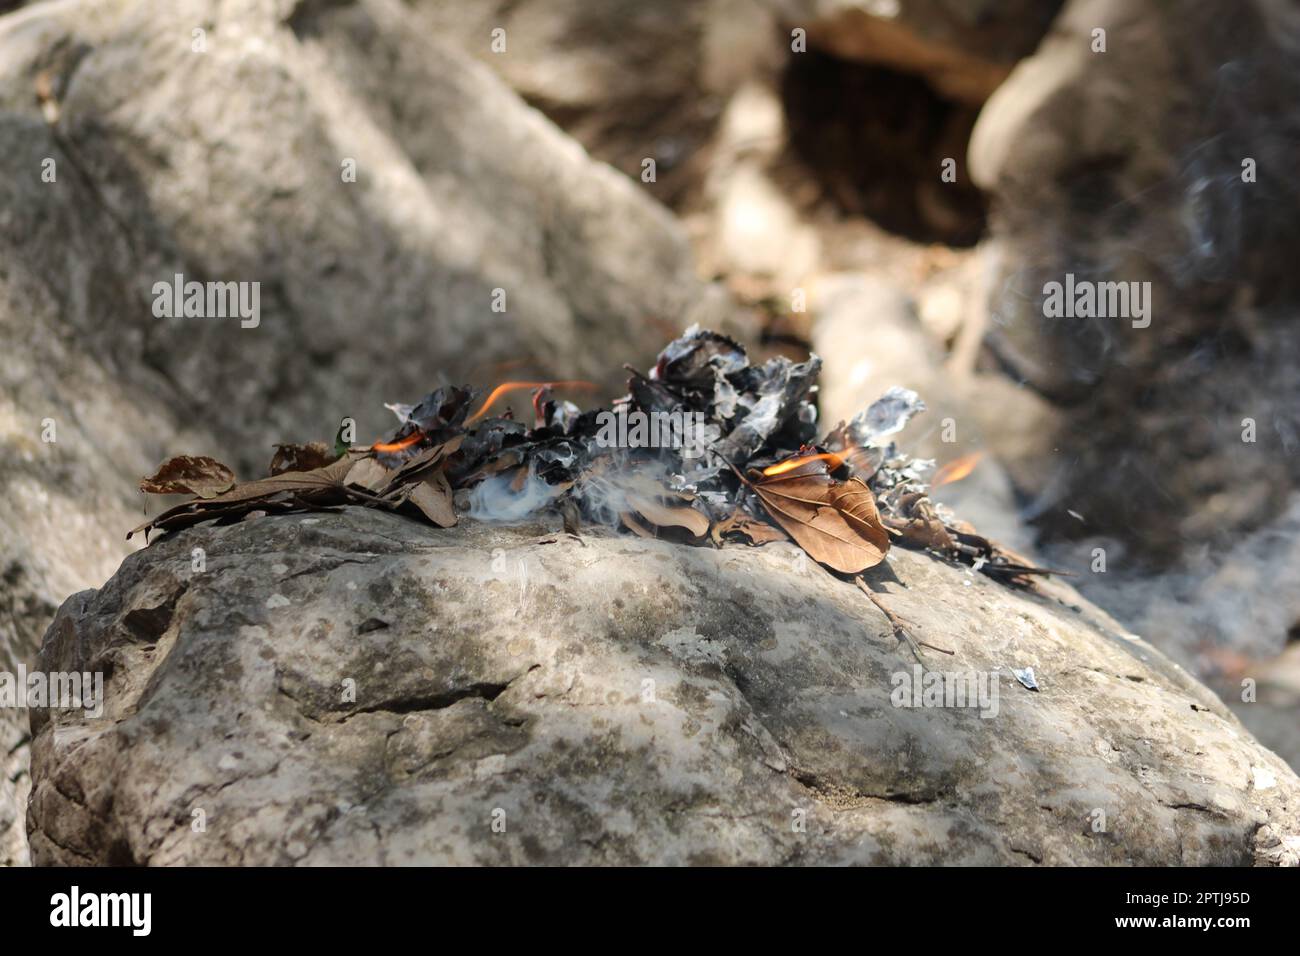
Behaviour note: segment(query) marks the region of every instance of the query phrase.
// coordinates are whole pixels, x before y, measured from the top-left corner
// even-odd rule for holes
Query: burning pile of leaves
[[[1020,587],[1046,571],[990,542],[929,499],[929,480],[935,462],[909,458],[892,439],[924,405],[915,392],[896,387],[847,423],[841,423],[818,438],[816,407],[811,402],[821,361],[814,355],[799,364],[780,356],[754,366],[740,345],[723,335],[693,327],[663,350],[648,375],[630,371],[629,393],[610,408],[585,411],[554,397],[554,388],[585,383],[507,383],[479,402],[480,394],[469,387],[440,387],[414,405],[390,405],[400,424],[391,439],[362,448],[316,443],[278,445],[266,478],[239,482],[228,467],[209,457],[172,457],[140,485],[146,493],[195,495],[128,533],[178,530],[205,521],[229,522],[270,515],[359,505],[409,514],[445,529],[464,515],[481,520],[518,521],[544,513],[559,514],[567,532],[580,535],[584,523],[620,527],[634,534],[714,547],[791,539],[822,566],[867,588],[860,574],[883,561],[892,543],[925,550]],[[511,389],[531,389],[533,422],[488,414]],[[877,601],[900,633],[902,624]]]

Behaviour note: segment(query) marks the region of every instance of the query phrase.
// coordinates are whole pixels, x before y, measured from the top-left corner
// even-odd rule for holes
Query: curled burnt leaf
[[[228,467],[215,459],[204,456],[176,456],[162,463],[153,475],[142,479],[139,486],[141,491],[152,494],[193,494],[203,498],[210,498],[232,487],[236,480],[234,472]]]
[[[789,540],[789,536],[778,527],[754,517],[739,508],[730,514],[714,523],[710,530],[710,537],[719,548],[726,540],[739,540],[754,546],[758,546],[774,541]]]
[[[305,471],[325,466],[340,457],[340,454],[324,442],[317,441],[303,444],[293,443],[282,443],[277,445],[268,470],[268,475],[273,476],[290,471]]]

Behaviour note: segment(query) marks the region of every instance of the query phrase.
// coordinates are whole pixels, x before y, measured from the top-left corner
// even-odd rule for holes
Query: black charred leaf
[[[667,346],[658,356],[654,378],[670,386],[711,391],[718,374],[730,375],[748,366],[748,359],[744,348],[725,335],[692,326],[687,332]]]
[[[648,413],[677,411],[684,407],[685,403],[682,397],[662,383],[651,379],[634,372],[628,383],[629,391],[634,409]]]
[[[786,438],[788,448],[797,448],[802,442],[802,435],[813,428],[816,415],[807,400],[820,369],[821,361],[816,355],[801,363],[794,363],[783,356],[776,356],[760,367],[751,367],[730,378],[740,393],[736,425],[719,444],[718,451],[729,461],[749,462],[773,439],[789,431],[794,432]]]

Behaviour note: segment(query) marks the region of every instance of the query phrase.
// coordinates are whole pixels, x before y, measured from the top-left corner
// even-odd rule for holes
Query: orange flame
[[[597,387],[594,383],[583,381],[558,381],[556,382],[508,382],[498,386],[492,391],[478,411],[467,419],[465,424],[469,425],[485,415],[492,406],[501,396],[510,392],[525,389],[533,389],[549,387],[558,388],[567,388],[591,390]]]
[[[370,451],[386,453],[396,452],[415,444],[424,437],[424,432],[417,429],[413,433],[398,441],[389,443],[376,443],[371,446]]]
[[[829,470],[833,471],[843,465],[843,459],[840,455],[831,453],[816,454],[792,458],[765,468],[762,472],[764,477],[772,477],[784,474],[812,461],[823,460],[829,462]]]
[[[954,460],[941,467],[935,475],[931,483],[932,488],[959,481],[969,476],[983,456],[983,452],[974,452]]]

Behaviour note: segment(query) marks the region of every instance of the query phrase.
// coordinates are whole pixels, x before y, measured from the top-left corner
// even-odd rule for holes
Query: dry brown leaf
[[[349,454],[324,467],[304,472],[286,472],[277,476],[240,483],[222,493],[189,501],[166,511],[128,533],[128,539],[137,533],[153,529],[172,530],[215,518],[232,517],[265,507],[269,504],[289,505],[278,510],[307,510],[327,505],[344,503],[350,498],[343,482],[358,456]]]
[[[355,462],[349,470],[344,480],[344,484],[351,487],[361,488],[376,494],[383,492],[389,485],[392,474],[391,470],[385,467],[372,457],[365,457]]]
[[[854,574],[879,564],[889,551],[889,534],[881,522],[870,488],[857,477],[841,483],[830,476],[824,460],[812,459],[784,473],[768,477],[751,472],[752,487],[773,519],[815,560],[841,573]]]
[[[459,449],[464,439],[464,435],[457,435],[443,443],[424,449],[404,462],[401,466],[391,471],[391,479],[388,486],[390,490],[405,481],[413,479],[427,470],[437,466]]]
[[[710,524],[708,517],[688,505],[682,504],[665,504],[645,496],[629,494],[626,501],[644,519],[654,525],[661,527],[679,527],[684,529],[695,537],[702,537],[709,532]]]
[[[162,463],[154,475],[141,480],[139,487],[142,492],[153,494],[192,494],[207,499],[226,491],[236,484],[236,478],[232,470],[221,462],[207,456],[176,456]]]
[[[722,546],[725,538],[732,537],[744,538],[753,546],[759,546],[774,541],[789,540],[789,536],[778,527],[756,518],[739,509],[729,516],[715,523],[710,530],[710,536],[716,545]]]
[[[269,467],[269,476],[273,477],[288,471],[306,471],[326,466],[334,461],[339,457],[330,446],[322,442],[312,442],[304,444],[292,443],[276,443],[276,450]]]
[[[228,504],[266,497],[282,492],[291,492],[298,495],[329,491],[343,492],[343,482],[357,459],[351,455],[346,455],[326,466],[306,471],[291,471],[276,476],[240,483],[228,491],[208,499],[212,503]]]
[[[439,471],[417,483],[411,490],[406,500],[415,505],[434,525],[445,528],[454,526],[458,520],[453,503],[453,493],[444,473]]]
[[[637,516],[629,512],[622,512],[619,517],[625,527],[632,531],[639,536],[644,538],[653,539],[657,537],[655,531],[642,522]]]
[[[898,499],[898,510],[904,517],[887,519],[887,526],[901,535],[905,544],[947,553],[956,549],[956,543],[937,514],[931,501],[925,493],[913,492]]]

